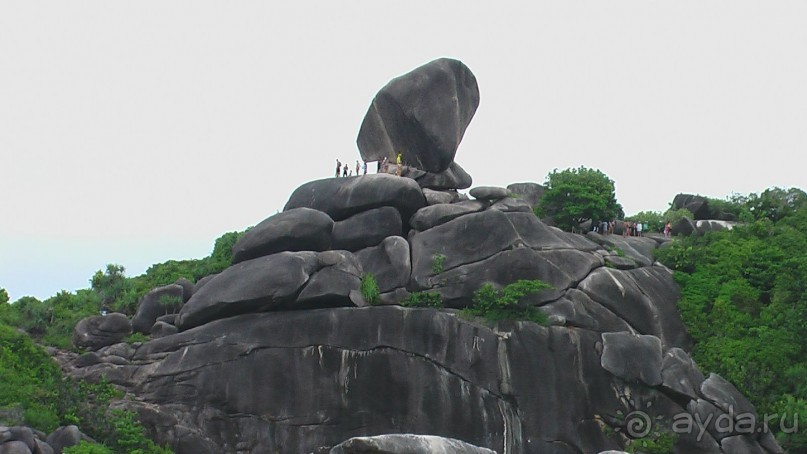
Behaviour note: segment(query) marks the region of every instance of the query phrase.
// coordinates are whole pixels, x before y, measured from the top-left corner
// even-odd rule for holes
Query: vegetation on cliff
[[[784,190],[775,188],[761,194],[734,198],[732,209],[751,221],[732,230],[682,238],[656,253],[660,261],[676,271],[675,278],[682,290],[682,298],[679,304],[684,321],[695,341],[693,357],[704,372],[715,372],[729,380],[754,403],[760,415],[784,415],[788,418],[787,427],[792,427],[795,414],[800,422],[807,421],[807,346],[803,341],[807,333],[807,194],[797,189]],[[776,438],[791,452],[807,452],[807,430],[790,434],[780,433]],[[779,427],[778,421],[774,421],[774,429]]]

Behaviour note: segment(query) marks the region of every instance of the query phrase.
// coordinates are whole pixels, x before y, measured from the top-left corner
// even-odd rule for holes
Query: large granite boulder
[[[170,284],[170,285],[158,287],[150,291],[144,296],[139,304],[136,312],[131,321],[133,331],[145,334],[149,334],[158,317],[178,312],[183,305],[185,289],[182,285],[176,284]]]
[[[337,222],[353,215],[372,209],[387,206],[395,207],[400,213],[402,219],[409,219],[413,213],[426,204],[422,191],[414,180],[385,174],[373,174],[356,177],[340,178],[330,178],[308,182],[297,188],[292,194],[284,209],[285,212],[295,208],[306,207],[324,212]]]
[[[318,252],[305,251],[301,252],[283,252],[238,263],[226,269],[198,291],[182,308],[174,322],[179,330],[185,330],[218,319],[244,313],[274,310],[352,306],[351,292],[360,290],[361,266],[355,256],[347,251],[330,251]]]
[[[403,237],[392,236],[385,239],[377,246],[364,249],[355,254],[360,264],[363,272],[372,274],[378,284],[380,292],[389,292],[397,288],[404,288],[408,284],[411,273],[410,245]]]
[[[676,210],[684,208],[691,212],[693,215],[695,220],[709,219],[711,214],[709,206],[708,198],[697,195],[680,193],[675,196],[672,205],[671,209]]]
[[[410,220],[410,225],[414,230],[423,231],[442,224],[463,215],[483,211],[489,205],[485,202],[474,200],[475,201],[466,201],[448,204],[441,204],[431,205],[420,209],[414,214]]]
[[[377,245],[385,238],[392,236],[401,236],[403,232],[403,226],[400,214],[395,208],[387,206],[370,210],[357,214],[346,219],[335,223],[333,230],[333,248],[353,251]]]
[[[300,207],[279,213],[266,219],[250,229],[239,238],[233,247],[232,264],[284,251],[323,251],[331,248],[331,233],[335,222],[324,212],[304,207]]]
[[[132,333],[132,325],[128,318],[122,313],[111,313],[105,316],[96,316],[85,318],[79,321],[75,327],[72,342],[75,347],[94,350],[121,342],[126,337]]]
[[[458,146],[479,104],[479,92],[476,79],[469,69],[460,61],[441,57],[391,81],[375,96],[361,125],[356,143],[364,161],[378,161],[386,157],[393,163],[398,152],[402,153],[404,163],[429,172],[439,173],[448,169],[454,158]]]

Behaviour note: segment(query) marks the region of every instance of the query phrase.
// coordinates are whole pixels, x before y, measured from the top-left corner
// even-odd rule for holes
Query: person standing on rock
[[[336,161],[336,177],[339,177],[341,172],[341,169],[342,165],[338,158]]]
[[[642,236],[643,226],[642,222],[638,221],[637,220],[636,227],[636,236],[640,237]]]
[[[348,170],[349,172],[348,166],[346,163],[343,167],[343,171],[342,175],[343,177],[347,177],[348,175]]]
[[[360,165],[358,160],[356,160],[355,175],[358,176],[360,171]]]
[[[396,174],[397,176],[401,176],[402,158],[402,153],[398,151],[396,158]]]
[[[367,173],[367,161],[363,161],[362,167],[363,175],[366,175]]]

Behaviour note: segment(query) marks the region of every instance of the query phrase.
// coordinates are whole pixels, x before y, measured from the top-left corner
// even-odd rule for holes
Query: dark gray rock
[[[178,328],[172,324],[167,323],[160,321],[158,321],[151,327],[150,334],[153,338],[165,337],[174,334],[178,333]]]
[[[604,258],[605,262],[612,267],[620,270],[624,270],[633,269],[637,267],[636,261],[625,257],[621,257],[617,255],[605,255]]]
[[[709,401],[725,412],[735,415],[744,414],[756,414],[756,410],[752,403],[744,396],[728,381],[716,374],[712,373],[701,385],[701,392],[705,399]]]
[[[422,188],[426,188],[438,190],[455,189],[465,189],[470,187],[473,181],[471,176],[456,162],[452,162],[450,166],[444,171],[439,173],[425,172],[415,178],[418,183]]]
[[[479,104],[479,92],[475,77],[462,62],[442,57],[390,81],[374,98],[360,127],[357,142],[362,158],[367,161],[378,161],[386,157],[393,163],[397,153],[402,152],[404,163],[430,172],[441,172],[447,169],[453,160],[458,146]]]
[[[82,441],[83,435],[76,425],[69,425],[67,426],[62,426],[58,428],[47,437],[46,441],[53,449],[56,453],[60,453],[67,447],[78,445]]]
[[[671,233],[674,236],[682,235],[687,236],[691,235],[697,232],[695,224],[692,220],[687,217],[684,217],[672,224]]]
[[[705,379],[689,355],[683,350],[679,348],[671,348],[664,354],[662,370],[663,383],[662,386],[689,399],[694,400],[698,399],[700,395],[700,388]]]
[[[445,204],[449,204],[458,201],[459,196],[457,192],[453,191],[445,190],[435,190],[424,188],[423,193],[426,200],[427,205]]]
[[[37,438],[35,441],[36,443],[36,447],[33,451],[34,454],[54,454],[55,452],[53,448],[41,439]]]
[[[383,174],[373,174],[358,177],[338,178],[330,178],[308,182],[297,188],[292,194],[284,209],[288,211],[295,208],[306,207],[324,212],[337,222],[355,214],[375,208],[391,206],[399,210],[402,219],[409,219],[414,212],[425,205],[426,201],[418,184],[412,179]]]
[[[185,288],[177,283],[151,289],[142,299],[139,304],[136,312],[131,321],[133,330],[145,334],[150,333],[151,329],[158,317],[168,314],[175,314],[180,310],[183,304]]]
[[[433,290],[440,293],[446,306],[460,308],[471,305],[473,293],[485,283],[490,283],[497,287],[501,287],[518,280],[542,280],[553,287],[524,298],[522,302],[530,304],[539,304],[555,300],[561,297],[565,290],[575,285],[581,280],[594,268],[601,265],[599,258],[591,254],[575,250],[560,250],[538,251],[527,248],[517,248],[500,252],[487,259],[455,267],[442,273],[436,274],[431,269],[418,271],[413,265],[412,287],[416,290]]]
[[[193,295],[197,292],[205,285],[218,275],[218,273],[216,273],[201,278],[198,280],[194,286]]]
[[[100,363],[101,361],[99,355],[95,352],[88,352],[81,355],[72,362],[75,367],[85,367]]]
[[[439,256],[443,256],[442,269],[448,270],[461,265],[481,261],[511,247],[519,240],[519,236],[505,214],[495,210],[489,210],[479,213],[467,214],[422,232],[416,232],[410,240],[412,252],[413,278],[433,275],[434,261]]]
[[[719,441],[731,435],[733,430],[734,425],[732,417],[721,410],[709,402],[701,399],[697,399],[689,402],[687,406],[687,410],[693,417],[695,430],[702,432],[706,432],[714,439]]]
[[[382,293],[389,292],[397,288],[403,288],[408,284],[411,273],[411,264],[409,243],[403,237],[393,236],[385,239],[377,246],[361,250],[355,254],[364,273],[372,273]]]
[[[333,230],[333,249],[339,249],[353,251],[378,245],[383,239],[392,236],[399,236],[403,234],[403,226],[399,211],[392,207],[382,207],[357,214],[335,224]]]
[[[36,449],[36,438],[34,433],[31,428],[24,426],[13,426],[9,428],[10,440],[20,441],[24,443],[26,447],[30,452]]]
[[[648,335],[637,335],[629,333],[621,332],[617,333],[602,333],[603,349],[601,360],[602,367],[616,376],[631,382],[642,382],[649,386],[659,386],[662,382],[662,347],[661,342],[657,337]]]
[[[124,314],[118,313],[111,313],[106,316],[95,316],[86,318],[79,321],[75,327],[72,342],[74,346],[81,348],[86,348],[92,350],[96,350],[102,347],[118,343],[132,333],[132,327],[130,321]]]
[[[300,207],[282,212],[269,217],[247,231],[237,241],[233,247],[232,264],[284,251],[323,251],[331,248],[331,233],[334,227],[334,221],[325,213],[315,209]]]
[[[691,348],[692,342],[680,318],[677,305],[679,294],[677,286],[672,279],[670,271],[665,268],[656,266],[624,271],[604,267],[596,269],[576,287],[613,312],[628,323],[638,332],[658,336],[666,348],[677,347],[687,350]]]
[[[632,260],[641,266],[651,266],[654,262],[653,252],[658,246],[658,242],[651,238],[641,237],[624,237],[620,235],[612,234],[607,234],[603,235],[595,232],[588,232],[585,237],[591,240],[611,251],[623,253],[625,257]]]
[[[571,326],[598,332],[634,332],[626,322],[604,307],[591,299],[584,293],[571,287],[565,294],[563,298],[542,306],[541,309],[549,316],[563,317],[565,326]]]
[[[0,444],[0,454],[31,454],[32,452],[30,448],[23,441],[15,440]]]
[[[361,266],[354,255],[345,251],[327,251],[319,254],[317,258],[319,269],[311,278],[302,290],[294,303],[294,307],[298,309],[322,307],[342,307],[355,305],[351,299],[351,291],[360,291],[361,283]]]
[[[173,325],[175,324],[175,320],[177,316],[177,314],[167,314],[159,317],[157,317],[156,322],[162,322]]]
[[[469,192],[470,195],[476,199],[491,201],[496,201],[508,197],[509,193],[506,188],[489,186],[480,186],[478,187],[472,188]]]
[[[507,186],[508,192],[517,196],[528,203],[532,207],[537,206],[545,191],[545,187],[539,184],[530,182],[524,183],[514,183]]]
[[[594,251],[600,248],[597,244],[580,235],[564,232],[559,229],[547,226],[531,213],[513,212],[515,213],[507,213],[507,218],[513,226],[524,244],[528,247],[538,250],[565,249],[577,249],[581,251]]]
[[[721,442],[721,447],[724,453],[739,454],[766,454],[766,452],[750,435],[738,435],[736,436],[726,437]]]
[[[182,308],[176,320],[176,326],[182,331],[208,322],[215,319],[243,313],[265,310],[293,301],[299,291],[308,280],[311,274],[317,270],[317,255],[313,252],[283,252],[239,263],[226,269],[197,291],[189,301]]]
[[[463,215],[482,211],[488,207],[488,203],[475,200],[449,204],[432,205],[419,209],[412,217],[409,222],[411,227],[416,230],[423,231],[442,224]]]
[[[677,194],[673,200],[671,209],[676,210],[684,208],[690,211],[694,216],[694,220],[709,219],[710,217],[710,210],[708,200],[707,198],[702,196],[689,194]]]
[[[498,210],[505,212],[523,212],[531,214],[529,215],[534,215],[532,207],[525,201],[517,198],[508,197],[499,200],[492,204],[490,208]]]
[[[492,450],[475,446],[456,439],[425,435],[403,434],[391,434],[368,437],[355,437],[341,443],[330,450],[328,454],[431,454],[435,453],[448,454],[496,454]]]
[[[189,300],[193,293],[194,288],[195,284],[186,278],[179,278],[174,284],[179,285],[183,288],[183,304]]]

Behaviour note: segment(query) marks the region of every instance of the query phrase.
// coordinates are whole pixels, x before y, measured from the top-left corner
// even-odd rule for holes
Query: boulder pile
[[[680,295],[668,269],[654,261],[652,253],[665,239],[572,234],[544,224],[532,213],[533,198],[540,197],[540,185],[472,188],[468,198],[455,191],[470,181],[452,159],[479,100],[475,77],[460,62],[441,58],[391,82],[375,97],[361,128],[358,143],[363,159],[379,159],[401,151],[408,169],[399,176],[383,174],[318,180],[303,184],[292,193],[283,211],[260,222],[234,245],[232,267],[199,282],[188,292],[172,287],[153,291],[181,295],[183,303],[175,316],[167,318],[144,306],[136,330],[153,332],[158,322],[175,329],[145,343],[105,345],[65,366],[73,376],[93,380],[105,377],[137,397],[126,405],[137,412],[152,436],[180,453],[261,452],[414,452],[591,453],[625,448],[634,439],[673,429],[667,424],[680,416],[708,415],[736,418],[738,407],[755,415],[753,407],[730,383],[715,375],[704,377],[687,353],[693,348],[676,306]],[[523,321],[486,322],[458,311],[473,305],[475,292],[486,282],[499,289],[521,279],[540,280],[552,286],[521,301],[544,311],[551,323],[544,325]],[[737,427],[677,434],[677,453],[777,453],[781,451],[766,431],[742,432]],[[410,296],[426,292],[438,295],[445,308],[407,308]],[[644,415],[649,422],[666,422],[640,435],[627,415]],[[378,286],[378,301],[369,300],[361,285],[370,275]]]

